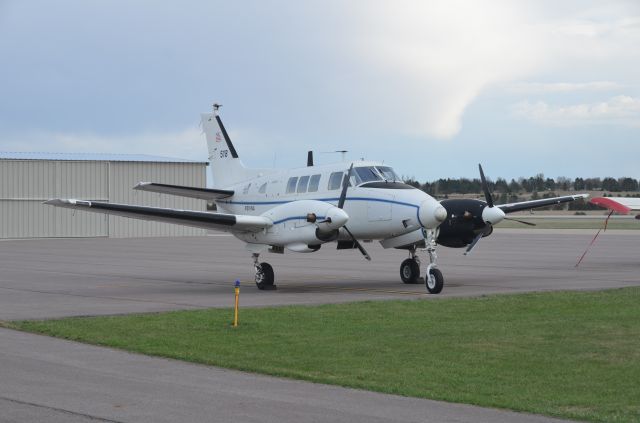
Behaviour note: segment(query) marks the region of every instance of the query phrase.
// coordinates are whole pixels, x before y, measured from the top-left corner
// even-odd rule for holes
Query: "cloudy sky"
[[[199,113],[209,111],[214,100],[223,103],[222,117],[245,164],[259,167],[305,165],[307,149],[315,149],[318,162],[336,161],[340,156],[320,152],[347,149],[350,157],[382,160],[393,165],[399,174],[427,181],[441,177],[476,177],[478,162],[482,162],[487,174],[509,178],[543,173],[547,176],[640,176],[640,1],[622,1],[451,1],[191,1],[175,2],[131,1],[0,1],[0,151],[33,151],[142,153],[206,160],[206,148],[199,127]]]

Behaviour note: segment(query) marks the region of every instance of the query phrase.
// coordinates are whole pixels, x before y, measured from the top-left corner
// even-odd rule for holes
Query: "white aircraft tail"
[[[220,188],[228,187],[232,185],[257,176],[260,171],[258,170],[247,169],[240,160],[237,153],[221,120],[217,113],[201,114],[201,124],[206,137],[214,185],[215,187]]]

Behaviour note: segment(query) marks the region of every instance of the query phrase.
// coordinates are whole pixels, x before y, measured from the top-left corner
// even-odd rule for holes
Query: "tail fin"
[[[224,188],[249,178],[253,176],[252,172],[245,168],[240,160],[236,151],[220,118],[217,113],[218,105],[214,105],[214,114],[201,114],[201,124],[206,137],[214,185],[220,188]]]

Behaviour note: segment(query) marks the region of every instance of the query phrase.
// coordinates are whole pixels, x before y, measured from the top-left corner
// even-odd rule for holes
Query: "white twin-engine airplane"
[[[272,266],[258,259],[263,251],[282,253],[286,250],[303,253],[315,252],[324,244],[337,242],[337,249],[358,249],[366,259],[371,258],[359,241],[379,240],[383,247],[408,250],[409,257],[401,263],[400,276],[404,283],[418,283],[421,271],[417,250],[425,249],[429,260],[425,273],[426,290],[434,295],[441,292],[445,280],[437,267],[436,244],[457,248],[467,247],[467,254],[482,237],[490,235],[494,225],[504,220],[507,213],[572,201],[587,195],[575,195],[495,206],[481,167],[480,172],[486,202],[473,199],[455,199],[439,201],[422,191],[402,182],[392,168],[379,162],[359,161],[313,166],[313,155],[309,153],[307,167],[285,170],[245,168],[218,114],[219,107],[216,103],[213,114],[202,114],[202,123],[207,142],[215,189],[187,187],[147,182],[139,182],[133,189],[215,201],[219,212],[191,211],[68,199],[48,200],[45,204],[89,211],[231,232],[236,237],[245,242],[254,259],[256,285],[260,289],[274,289],[274,272]]]

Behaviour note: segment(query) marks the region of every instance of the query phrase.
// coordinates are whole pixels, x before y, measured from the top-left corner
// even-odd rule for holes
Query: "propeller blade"
[[[479,164],[479,168],[481,179],[482,187],[485,197],[487,204],[489,207],[493,207],[494,205],[493,199],[489,190],[489,189],[481,164]]]
[[[523,224],[531,226],[536,226],[536,224],[534,223],[529,222],[516,219],[512,218],[509,218],[505,217],[504,220],[508,220],[517,222]]]
[[[346,177],[343,181],[343,185],[341,194],[337,207],[341,209],[343,208],[346,199],[346,195],[353,167],[353,163],[352,163],[347,173]]]
[[[482,232],[479,234],[478,234],[467,248],[464,254],[464,255],[468,255],[472,250],[481,238],[483,237],[484,233]]]
[[[353,168],[353,163],[352,163],[347,173],[346,178],[344,178],[342,190],[337,207],[342,210],[346,200],[346,196],[349,184],[350,178]],[[355,245],[367,260],[371,261],[371,258],[367,252],[355,237],[345,225],[341,227],[348,233]]]
[[[367,252],[362,246],[352,233],[349,230],[346,226],[341,227],[348,233],[356,246],[366,259],[370,261],[372,259],[371,258]]]

